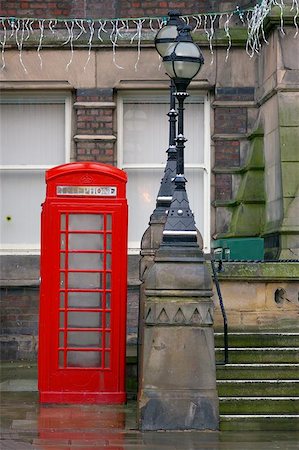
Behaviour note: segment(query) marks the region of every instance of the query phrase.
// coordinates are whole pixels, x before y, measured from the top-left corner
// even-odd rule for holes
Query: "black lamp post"
[[[177,152],[176,147],[176,126],[178,113],[175,108],[175,86],[173,81],[171,79],[170,90],[170,109],[167,114],[169,118],[169,145],[167,151],[167,160],[163,177],[161,181],[159,191],[156,200],[156,206],[150,218],[150,224],[158,220],[165,223],[165,213],[168,209],[171,203],[174,188],[173,183],[176,173],[176,156]]]
[[[176,129],[176,125],[178,113],[176,112],[175,89],[175,85],[173,79],[171,79],[170,86],[170,109],[168,113],[169,121],[169,145],[167,151],[167,161],[162,180],[160,186],[156,201],[156,206],[150,218],[150,225],[161,221],[165,224],[165,212],[170,206],[174,189],[173,180],[176,174]],[[178,27],[184,23],[180,17],[181,15],[180,11],[172,10],[168,14],[169,18],[167,24],[159,30],[155,38],[155,47],[159,54],[163,57],[168,53],[170,46],[172,46],[179,34]]]
[[[163,62],[167,73],[174,82],[176,89],[175,95],[178,101],[178,131],[176,141],[177,159],[175,183],[175,187],[172,200],[163,233],[163,243],[190,242],[197,242],[197,231],[195,225],[193,213],[190,209],[185,185],[186,181],[184,173],[184,152],[186,140],[184,136],[184,101],[188,95],[186,90],[191,81],[199,71],[204,61],[202,54],[199,48],[193,41],[190,32],[191,28],[188,26],[179,26],[179,33],[172,44],[168,44],[167,50],[163,57]]]

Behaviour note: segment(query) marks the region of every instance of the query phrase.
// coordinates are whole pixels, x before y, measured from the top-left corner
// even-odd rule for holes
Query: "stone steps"
[[[247,379],[253,380],[256,379],[264,379],[262,380],[271,379],[282,379],[286,380],[290,379],[295,380],[299,380],[299,364],[285,363],[279,363],[275,364],[269,363],[253,363],[249,364],[228,364],[225,366],[217,366],[217,377],[219,380],[232,379],[238,380]]]
[[[286,333],[269,332],[265,333],[229,333],[229,364],[217,366],[217,380],[220,408],[220,430],[240,430],[244,431],[263,430],[280,430],[299,431],[299,358],[298,333]],[[215,333],[216,360],[223,360],[223,336],[219,333]]]
[[[221,431],[243,431],[241,432],[250,431],[287,431],[287,432],[299,430],[299,424],[298,415],[287,414],[277,415],[266,414],[264,415],[245,414],[243,415],[221,415],[220,426]]]
[[[280,348],[285,347],[299,347],[299,333],[292,333],[288,332],[284,333],[270,332],[257,332],[255,333],[233,332],[228,334],[228,342],[230,347],[276,347]],[[214,332],[215,342],[215,347],[223,347],[223,333]]]
[[[299,363],[299,347],[287,347],[283,348],[273,347],[229,347],[229,362],[232,363],[293,363]],[[223,358],[224,348],[216,348],[216,361],[221,361]]]
[[[236,397],[220,397],[220,405],[221,413],[226,415],[235,414],[236,410],[241,415],[247,414],[252,414],[253,410],[255,415],[261,414],[265,415],[269,414],[276,415],[278,410],[280,414],[289,414],[294,415],[299,413],[299,397],[295,398],[290,396],[291,397],[243,397],[240,396]]]
[[[226,397],[235,396],[299,396],[299,380],[264,380],[260,379],[258,380],[218,380],[218,392],[219,396],[228,396]]]

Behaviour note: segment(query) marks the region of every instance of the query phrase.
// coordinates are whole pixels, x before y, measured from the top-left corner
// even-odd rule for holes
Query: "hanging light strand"
[[[105,44],[110,41],[112,48],[112,59],[115,66],[120,69],[124,68],[116,62],[116,53],[120,39],[126,39],[128,35],[123,32],[132,33],[128,43],[137,47],[137,56],[134,69],[137,70],[141,55],[141,45],[144,30],[155,33],[164,26],[167,21],[167,17],[155,16],[127,18],[102,18],[97,20],[80,18],[68,19],[48,18],[50,19],[30,18],[0,17],[1,71],[6,67],[5,54],[7,44],[11,45],[13,38],[18,51],[20,64],[27,73],[22,54],[24,47],[31,38],[33,42],[36,38],[34,33],[39,32],[37,51],[41,69],[43,65],[41,52],[46,31],[53,35],[59,31],[58,42],[64,28],[67,36],[61,45],[69,45],[71,54],[65,70],[68,70],[73,61],[74,53],[74,47],[80,38],[80,46],[88,47],[88,56],[84,67],[85,71],[90,60],[92,46],[101,43]],[[190,24],[193,33],[201,31],[206,37],[211,55],[211,64],[214,59],[214,43],[217,36],[216,30],[222,28],[227,39],[226,56],[227,62],[232,45],[231,26],[233,17],[239,20],[241,26],[247,27],[247,39],[245,47],[246,52],[251,58],[261,50],[262,42],[268,44],[264,28],[264,21],[274,7],[279,8],[280,24],[279,28],[282,35],[285,35],[284,26],[284,13],[286,6],[284,0],[260,0],[254,7],[241,9],[238,5],[235,10],[218,12],[209,12],[181,16],[185,23]],[[298,37],[299,29],[298,23],[299,11],[299,0],[293,0],[290,10],[294,16],[293,21],[295,28],[294,38]]]

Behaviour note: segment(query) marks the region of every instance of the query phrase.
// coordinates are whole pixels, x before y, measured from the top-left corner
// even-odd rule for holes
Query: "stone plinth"
[[[162,245],[156,254],[155,261],[145,277],[144,286],[145,301],[142,322],[142,346],[140,366],[139,393],[139,426],[141,430],[186,430],[190,429],[207,430],[217,430],[219,425],[218,402],[215,365],[213,324],[212,281],[201,252],[197,244],[185,247]]]

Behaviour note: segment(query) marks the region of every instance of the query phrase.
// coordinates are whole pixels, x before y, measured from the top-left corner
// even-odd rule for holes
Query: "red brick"
[[[239,141],[228,140],[226,141],[215,141],[215,165],[221,167],[234,167],[239,166],[240,162],[240,145]]]
[[[214,117],[215,121],[215,133],[221,133],[227,134],[231,133],[244,134],[247,132],[247,108],[233,108],[225,107],[223,108],[215,108],[215,113]]]
[[[232,176],[229,174],[216,174],[215,181],[215,185],[216,187],[215,192],[216,200],[230,200],[232,196]]]
[[[27,2],[21,2],[21,6],[20,4],[21,9],[28,9],[29,7],[29,3]]]

